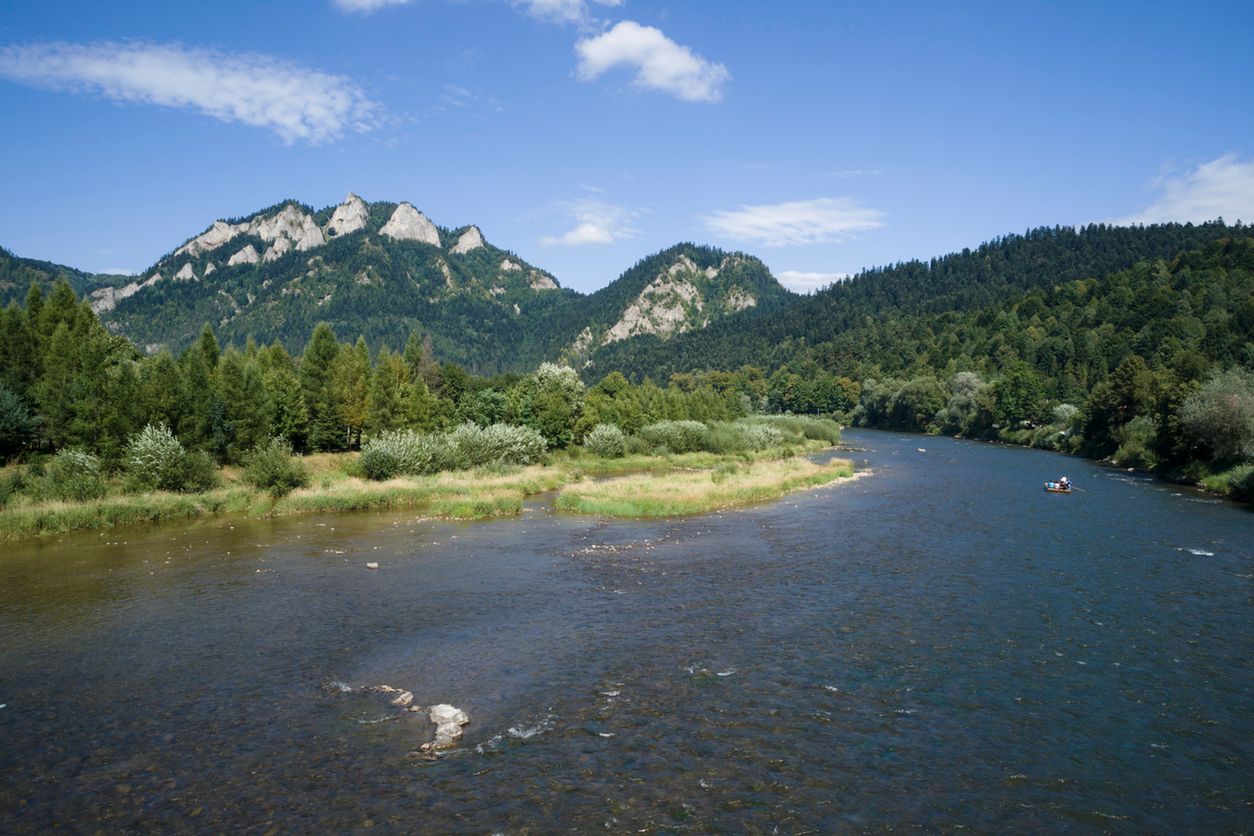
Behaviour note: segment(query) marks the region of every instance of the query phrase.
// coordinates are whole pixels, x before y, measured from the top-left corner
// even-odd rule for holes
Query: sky
[[[477,224],[489,241],[553,273],[564,286],[590,293],[654,252],[685,240],[755,254],[788,286],[803,293],[868,267],[939,255],[1041,225],[1254,219],[1254,2],[857,3],[828,0],[338,0],[190,3],[0,2],[0,180],[0,247],[94,272],[141,272],[216,219],[242,216],[290,198],[321,209],[353,192],[368,200],[409,201],[443,227]]]

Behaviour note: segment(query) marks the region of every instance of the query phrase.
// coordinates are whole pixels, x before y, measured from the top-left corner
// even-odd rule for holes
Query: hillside
[[[81,296],[97,288],[127,281],[124,277],[93,274],[50,262],[19,257],[0,246],[0,308],[14,302],[21,303],[33,283],[40,286],[46,295],[58,280],[65,280]]]
[[[607,345],[593,354],[588,372],[596,377],[616,370],[636,379],[646,375],[665,381],[672,373],[706,369],[735,369],[748,364],[770,372],[792,363],[812,361],[835,373],[857,377],[885,368],[910,367],[917,359],[879,348],[872,338],[876,329],[907,327],[906,318],[926,314],[954,314],[993,307],[1035,290],[1044,291],[1066,282],[1103,277],[1145,261],[1173,258],[1183,252],[1200,249],[1224,237],[1250,235],[1250,228],[1215,222],[1203,224],[1168,224],[1132,227],[1093,225],[1084,228],[1046,227],[993,240],[981,246],[926,261],[913,261],[863,271],[851,279],[811,296],[792,298],[778,309],[758,311],[665,341],[643,338],[630,345]],[[942,366],[961,353],[961,346],[951,346],[941,353],[918,362]]]
[[[756,258],[686,243],[643,260],[611,285],[588,297],[560,287],[552,275],[488,241],[477,226],[439,227],[409,203],[367,202],[351,193],[342,204],[317,210],[290,200],[240,218],[219,220],[166,255],[140,276],[107,285],[71,276],[76,292],[87,293],[93,309],[110,329],[129,337],[148,353],[165,346],[177,352],[192,343],[206,321],[224,343],[281,341],[293,352],[301,350],[317,322],[328,322],[337,334],[399,349],[415,329],[431,337],[438,356],[480,373],[530,370],[543,360],[561,357],[578,364],[600,346],[632,342],[641,334],[662,339],[704,327],[727,316],[756,308],[773,309],[791,296]]]

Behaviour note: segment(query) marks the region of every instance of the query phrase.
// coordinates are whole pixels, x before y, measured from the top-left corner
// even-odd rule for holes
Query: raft
[[[1059,483],[1055,482],[1047,482],[1043,484],[1047,492],[1064,493],[1068,494],[1072,492],[1072,488],[1068,487],[1061,487]]]

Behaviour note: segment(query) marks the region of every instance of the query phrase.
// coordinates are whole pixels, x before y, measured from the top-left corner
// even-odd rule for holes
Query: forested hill
[[[750,309],[773,310],[791,296],[756,257],[681,243],[642,261],[605,289],[588,297],[560,287],[552,275],[488,241],[477,226],[440,227],[409,203],[368,202],[350,193],[342,204],[317,210],[292,199],[239,218],[218,220],[135,277],[95,277],[50,265],[11,259],[11,285],[24,294],[32,280],[44,286],[62,275],[109,328],[130,338],[147,354],[166,348],[178,353],[192,343],[207,322],[223,342],[242,345],[249,337],[264,345],[278,339],[291,351],[300,351],[317,323],[327,322],[336,333],[399,349],[415,331],[431,339],[436,356],[477,373],[527,372],[545,360],[560,358],[578,365],[600,346],[633,342],[644,334],[664,340]]]
[[[995,309],[1034,291],[1044,292],[1069,282],[1105,277],[1141,262],[1173,258],[1183,252],[1202,249],[1221,238],[1249,236],[1251,227],[1213,222],[1202,224],[1169,224],[1129,227],[1091,225],[1083,228],[1047,227],[997,239],[978,247],[927,261],[914,261],[868,270],[812,296],[797,298],[776,310],[757,311],[669,340],[638,340],[629,345],[611,344],[594,353],[588,372],[594,378],[616,370],[636,379],[647,375],[663,381],[676,372],[756,366],[769,373],[786,365],[815,361],[830,372],[857,378],[884,368],[902,367],[903,358],[875,348],[870,338],[881,330],[915,327],[921,314],[956,315],[971,311]],[[918,363],[942,369],[961,350],[951,350],[935,356],[904,358],[905,366]]]
[[[119,279],[113,276],[100,276],[50,262],[19,257],[0,246],[0,308],[15,302],[22,303],[32,284],[38,285],[46,295],[58,280],[65,280],[80,296],[100,286],[117,283]]]

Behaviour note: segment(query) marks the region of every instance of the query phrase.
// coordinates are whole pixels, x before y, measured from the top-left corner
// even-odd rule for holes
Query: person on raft
[[[1071,484],[1068,477],[1064,476],[1060,478],[1058,484],[1059,488],[1063,490],[1071,490]]]

